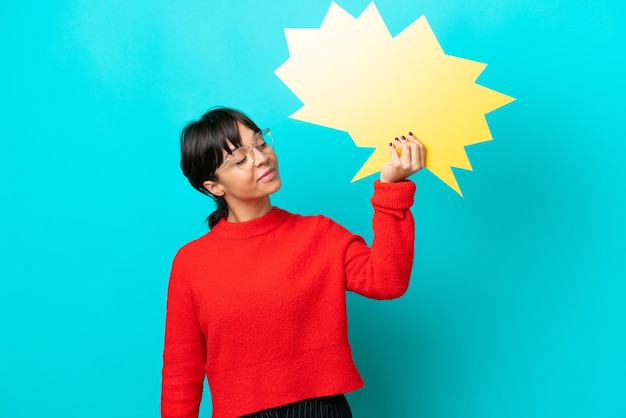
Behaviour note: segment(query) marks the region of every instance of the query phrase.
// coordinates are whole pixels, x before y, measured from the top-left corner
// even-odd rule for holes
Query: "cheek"
[[[221,176],[221,183],[227,188],[232,190],[237,189],[245,188],[249,182],[251,177],[251,173],[245,170],[241,170],[234,167],[232,167],[229,173],[225,174]]]
[[[277,167],[278,165],[278,159],[276,154],[274,153],[276,152],[272,152],[268,157],[269,160],[273,162]]]
[[[255,176],[255,172],[254,168],[249,170],[237,170],[241,172],[239,172],[237,177],[234,181],[234,187],[235,187],[241,190],[249,190],[253,189],[256,185]]]

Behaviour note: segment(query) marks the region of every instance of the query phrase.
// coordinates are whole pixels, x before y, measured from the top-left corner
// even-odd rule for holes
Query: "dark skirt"
[[[352,418],[351,410],[347,401],[343,394],[332,396],[308,399],[294,403],[274,408],[261,411],[241,417],[242,418]]]

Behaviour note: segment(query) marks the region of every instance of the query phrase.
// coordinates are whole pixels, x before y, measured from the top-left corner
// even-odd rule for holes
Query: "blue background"
[[[284,186],[272,202],[291,211],[307,214],[323,213],[370,240],[372,178],[349,183],[369,152],[355,147],[346,133],[287,119],[302,104],[273,73],[288,57],[283,27],[320,27],[330,1],[291,1],[42,1],[3,1],[0,7],[0,178],[3,197],[0,224],[0,417],[158,417],[166,287],[171,260],[178,247],[207,231],[204,219],[212,209],[212,202],[191,188],[178,169],[178,136],[182,126],[216,104],[238,107],[275,133]],[[446,53],[490,64],[478,81],[518,100],[487,115],[495,141],[467,147],[475,172],[456,171],[464,199],[425,170],[412,177],[419,184],[414,211],[417,225],[416,256],[411,286],[405,298],[388,302],[371,301],[355,295],[349,297],[350,335],[356,360],[367,387],[348,396],[356,417],[492,418],[501,417],[626,417],[626,316],[624,190],[624,9],[619,1],[422,1],[380,0],[375,3],[393,36],[424,13]],[[338,4],[357,17],[370,1],[342,0]],[[205,396],[200,416],[210,416],[209,396]]]

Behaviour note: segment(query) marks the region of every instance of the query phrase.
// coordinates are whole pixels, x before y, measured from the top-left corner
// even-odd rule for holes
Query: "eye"
[[[234,165],[240,166],[240,165],[244,164],[247,158],[247,152],[245,151],[240,148],[233,151],[230,157],[230,159]]]
[[[247,158],[247,156],[246,155],[242,155],[244,156],[236,159],[233,159],[233,163],[238,166],[239,166],[244,164]]]
[[[257,143],[257,148],[260,150],[262,150],[267,147],[267,142],[263,141],[261,141],[258,145]]]

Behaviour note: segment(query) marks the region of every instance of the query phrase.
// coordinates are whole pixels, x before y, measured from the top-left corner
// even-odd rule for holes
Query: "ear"
[[[203,185],[206,190],[210,193],[215,196],[223,196],[224,192],[223,188],[219,182],[207,180],[208,181],[203,182]]]

